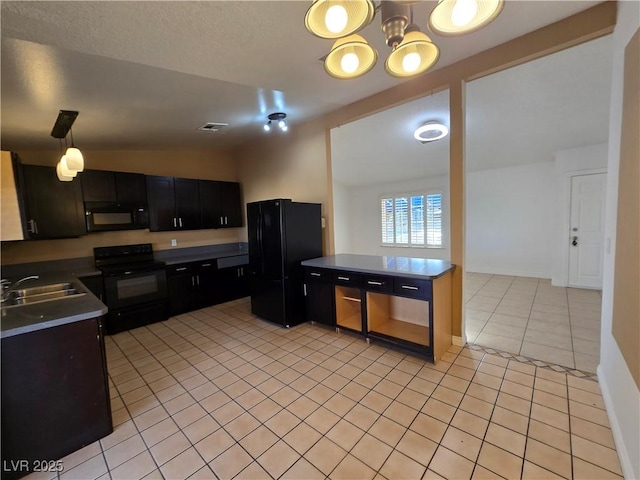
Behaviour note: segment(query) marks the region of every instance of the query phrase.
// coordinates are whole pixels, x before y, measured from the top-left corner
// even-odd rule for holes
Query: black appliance
[[[88,232],[142,229],[149,228],[149,215],[146,203],[128,203],[106,202],[84,202],[85,208],[86,227]]]
[[[94,257],[95,265],[103,274],[105,304],[109,309],[106,320],[106,332],[111,334],[134,328],[158,321],[167,319],[167,311],[168,295],[165,263],[154,260],[152,245],[148,244],[129,245],[94,248]]]
[[[304,276],[300,261],[322,256],[321,204],[293,202],[289,199],[275,199],[247,204],[247,217],[249,252],[249,279],[252,313],[261,318],[288,327],[305,321],[303,284]]]

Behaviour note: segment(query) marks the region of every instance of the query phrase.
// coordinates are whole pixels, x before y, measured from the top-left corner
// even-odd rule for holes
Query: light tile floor
[[[115,431],[111,435],[63,459],[65,469],[59,479],[217,478],[222,479],[370,479],[563,478],[572,479],[620,478],[621,472],[598,383],[466,348],[454,347],[436,364],[375,344],[368,345],[362,338],[307,323],[287,330],[252,317],[247,299],[208,308],[107,338],[108,369]]]
[[[474,273],[467,273],[465,285],[466,305],[466,333],[468,342],[588,372],[595,373],[599,361],[600,333],[601,291],[595,290],[555,287],[547,280],[532,278]]]

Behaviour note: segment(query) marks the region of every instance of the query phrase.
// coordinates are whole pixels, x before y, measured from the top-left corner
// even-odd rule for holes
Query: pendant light
[[[56,173],[59,181],[66,182],[74,181],[73,180],[74,176],[72,176],[68,170],[68,168],[65,172],[66,164],[66,160],[65,158],[65,163],[64,167],[63,164],[62,159],[57,163],[56,168]]]
[[[71,146],[66,150],[65,154],[67,161],[68,168],[77,172],[82,172],[84,169],[84,161],[83,156],[80,150],[74,146],[72,129],[70,129],[71,139]]]
[[[375,7],[372,0],[315,0],[305,15],[305,26],[309,32],[319,37],[329,39],[335,39],[347,36],[360,30],[371,22],[375,14]]]
[[[428,24],[430,29],[437,34],[445,36],[454,36],[469,33],[477,30],[483,27],[495,19],[501,11],[504,5],[504,0],[439,0],[438,4],[434,9],[429,17]]]
[[[374,66],[377,60],[377,51],[371,46],[366,41],[362,36],[355,34],[339,39],[335,42],[330,52],[325,59],[324,66],[327,73],[333,77],[339,79],[349,79],[358,77],[370,71]]]
[[[417,25],[411,24],[405,30],[405,34],[401,43],[395,47],[385,62],[385,70],[391,75],[398,78],[402,78],[411,77],[425,72],[435,64],[439,57],[439,49],[426,34],[422,33]]]

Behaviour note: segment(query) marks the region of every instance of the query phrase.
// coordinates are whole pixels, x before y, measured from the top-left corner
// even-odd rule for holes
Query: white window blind
[[[381,237],[383,245],[396,246],[437,247],[442,246],[442,193],[428,193],[426,194],[413,194],[386,196],[381,199]]]

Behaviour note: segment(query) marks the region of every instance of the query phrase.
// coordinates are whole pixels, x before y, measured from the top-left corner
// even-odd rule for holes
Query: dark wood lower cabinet
[[[53,462],[111,433],[113,429],[101,318],[94,318],[5,338],[1,342],[1,376],[2,388],[1,435],[2,479],[13,479],[22,477],[48,461]]]
[[[306,317],[308,321],[335,326],[334,307],[334,286],[331,280],[331,273],[320,269],[308,269],[305,273],[305,301]]]

